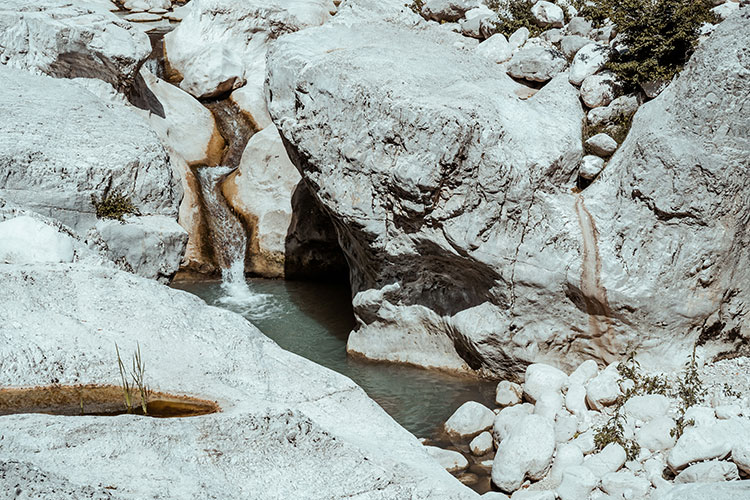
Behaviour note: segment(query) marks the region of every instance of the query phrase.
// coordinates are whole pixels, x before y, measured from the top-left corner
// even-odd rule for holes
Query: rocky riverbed
[[[256,0],[0,0],[0,497],[37,499],[338,498],[500,498],[549,500],[750,498],[750,339],[746,324],[750,279],[747,199],[750,150],[750,10],[744,1],[711,1],[692,48],[677,75],[628,85],[618,72],[617,59],[639,44],[611,19],[592,19],[586,2],[567,0]],[[228,298],[248,293],[245,276],[334,281],[350,286],[354,324],[346,339],[346,355],[367,362],[441,371],[497,384],[495,406],[467,400],[445,422],[441,433],[418,441],[349,378],[280,347],[224,301],[217,308],[190,294],[167,286],[176,276],[221,278]],[[154,418],[159,400],[201,402],[203,410],[173,418]],[[345,363],[343,335],[336,343],[338,364]]]

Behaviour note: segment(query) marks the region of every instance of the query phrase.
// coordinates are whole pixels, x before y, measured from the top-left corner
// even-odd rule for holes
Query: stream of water
[[[227,308],[243,315],[282,347],[347,376],[356,382],[398,422],[418,437],[438,439],[441,426],[458,406],[471,399],[492,406],[496,383],[451,375],[401,365],[374,363],[348,357],[346,353],[347,337],[354,325],[349,288],[345,285],[258,279],[248,279],[249,295],[243,303],[241,296],[231,297],[220,281],[189,281],[174,283],[174,287],[194,293],[210,304]]]

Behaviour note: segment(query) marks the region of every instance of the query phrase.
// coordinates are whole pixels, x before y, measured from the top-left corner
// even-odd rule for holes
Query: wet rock
[[[143,277],[168,282],[179,269],[188,239],[188,234],[173,218],[162,216],[147,216],[143,217],[127,217],[122,221],[107,219],[98,221],[94,229],[89,232],[87,239],[120,268]]]
[[[31,2],[24,0],[5,0],[0,8],[0,62],[5,65],[62,78],[97,78],[111,84],[119,90],[128,90],[134,84],[138,69],[152,51],[148,37],[130,24],[104,9],[89,6],[84,2],[73,2],[62,0],[42,0]]]
[[[158,100],[163,109],[163,115],[147,111],[141,113],[148,121],[151,127],[159,136],[163,143],[167,145],[190,165],[216,165],[220,163],[225,143],[219,131],[212,113],[191,95],[155,76],[143,67],[140,72],[144,81],[150,90]]]
[[[593,154],[604,157],[610,156],[616,150],[618,145],[617,142],[605,133],[599,133],[589,138],[585,143],[587,147]]]
[[[507,438],[500,443],[493,463],[492,474],[492,481],[501,491],[510,492],[517,490],[526,477],[535,480],[541,479],[549,469],[555,448],[554,430],[550,421],[537,415],[527,415],[520,424],[514,427]]]
[[[532,14],[539,25],[555,27],[559,28],[563,26],[564,20],[564,14],[562,9],[555,4],[545,0],[541,0],[536,2],[531,9]]]
[[[496,33],[478,45],[476,49],[476,53],[483,56],[496,63],[501,63],[509,60],[512,56],[513,49],[503,34]]]
[[[74,258],[73,240],[70,236],[60,232],[55,228],[39,220],[27,215],[17,216],[0,222],[0,263],[22,264],[72,262]]]
[[[604,168],[604,160],[598,156],[592,155],[585,155],[582,159],[578,174],[584,179],[591,180],[598,176]]]
[[[464,439],[469,439],[492,427],[495,419],[495,414],[490,409],[479,403],[472,401],[468,401],[459,407],[446,422],[444,427],[446,432],[451,438]]]
[[[0,66],[0,108],[4,110],[3,119],[0,123],[0,196],[21,206],[59,220],[83,235],[97,222],[92,197],[100,199],[106,195],[118,193],[130,198],[135,208],[143,215],[166,215],[175,218],[182,193],[171,167],[167,153],[154,132],[133,112],[122,108],[106,106],[104,102],[74,83]]]
[[[515,405],[521,403],[523,392],[523,388],[518,384],[505,380],[498,383],[496,390],[496,396],[495,401],[497,405],[503,407]]]
[[[472,453],[477,456],[482,456],[492,451],[493,449],[493,442],[492,433],[485,431],[476,436],[470,443],[469,447]]]
[[[516,78],[539,82],[546,82],[565,69],[567,63],[563,55],[553,47],[531,46],[519,49],[513,56],[508,65],[508,74]]]
[[[586,77],[581,86],[581,97],[584,103],[590,108],[594,108],[608,105],[615,97],[617,90],[617,83],[614,74],[607,72]]]
[[[469,464],[467,459],[459,452],[451,450],[447,450],[433,446],[425,446],[425,450],[446,470],[449,472],[459,472],[465,470]]]
[[[609,59],[609,46],[596,43],[589,43],[576,52],[570,67],[569,77],[569,81],[575,85],[581,85],[586,78],[596,73],[602,69]]]
[[[305,0],[288,4],[279,0],[251,0],[239,4],[230,0],[202,0],[191,5],[191,9],[179,25],[164,37],[165,52],[170,65],[181,77],[180,87],[194,96],[204,98],[213,97],[233,90],[246,84],[262,86],[265,72],[265,57],[268,43],[282,34],[321,24],[329,18],[328,2],[321,0]]]
[[[268,277],[284,277],[285,263],[286,239],[292,216],[291,196],[300,180],[300,175],[289,159],[276,127],[270,126],[252,136],[243,153],[239,169],[230,175],[222,185],[222,191],[226,200],[236,213],[241,215],[251,236],[248,242],[250,250],[246,270],[255,274]]]

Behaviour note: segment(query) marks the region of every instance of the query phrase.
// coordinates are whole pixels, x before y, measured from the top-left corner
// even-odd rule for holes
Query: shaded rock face
[[[83,235],[96,221],[92,195],[99,199],[108,193],[117,192],[129,197],[137,209],[144,215],[166,215],[175,217],[182,193],[173,174],[167,153],[154,132],[138,117],[123,109],[110,108],[92,94],[74,83],[0,66],[0,108],[4,110],[0,128],[0,196],[23,207],[60,220]]]
[[[590,356],[607,363],[629,347],[648,352],[661,363],[681,365],[704,324],[716,315],[724,322],[740,320],[745,311],[740,285],[747,262],[742,204],[747,154],[748,106],[740,97],[747,94],[747,49],[740,43],[749,26],[744,18],[725,23],[699,51],[672,90],[640,111],[628,140],[596,182],[580,195],[573,190],[581,152],[581,104],[565,73],[555,78],[530,99],[521,102],[514,94],[515,84],[496,66],[453,47],[451,35],[408,18],[383,22],[370,14],[365,0],[347,3],[329,24],[283,37],[274,46],[268,57],[268,103],[291,157],[319,201],[332,216],[350,266],[358,328],[350,335],[348,350],[368,357],[440,368],[500,374],[520,371],[527,362],[540,359],[567,366]],[[709,69],[712,60],[722,61],[718,69]],[[395,54],[384,62],[382,52]]]
[[[115,15],[82,2],[74,2],[63,0],[45,0],[30,2],[23,0],[4,0],[0,8],[0,63],[14,67],[47,74],[52,76],[70,78],[76,77],[97,78],[107,82],[121,90],[126,90],[134,83],[139,68],[150,52],[150,44],[147,36],[127,22],[118,19]]]

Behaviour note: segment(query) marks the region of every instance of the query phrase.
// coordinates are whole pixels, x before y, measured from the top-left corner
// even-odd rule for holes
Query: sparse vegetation
[[[586,123],[584,124],[583,137],[584,147],[586,141],[590,138],[599,133],[606,133],[616,141],[620,146],[627,136],[632,125],[632,120],[635,113],[621,113],[610,121],[604,122],[596,126],[591,126]],[[585,147],[589,153],[588,149]]]
[[[711,12],[712,4],[710,0],[577,0],[576,5],[580,14],[597,26],[601,25],[608,19],[622,38],[622,42],[626,49],[620,52],[614,52],[607,67],[616,74],[623,83],[627,92],[636,91],[641,84],[670,80],[684,65],[692,54],[696,47],[702,23],[717,22],[716,16]]]
[[[496,24],[496,30],[507,38],[519,29],[524,27],[528,29],[531,37],[537,36],[544,30],[537,24],[531,10],[535,2],[528,0],[489,0],[486,5],[498,14],[499,21]]]
[[[677,382],[677,386],[673,392],[673,396],[680,400],[679,412],[675,426],[670,433],[672,437],[679,438],[687,426],[695,423],[691,420],[685,420],[685,415],[688,409],[693,406],[702,403],[706,395],[706,391],[702,384],[698,371],[695,355],[695,346],[690,360],[686,364],[683,372]]]
[[[108,193],[99,199],[92,194],[91,200],[96,212],[96,217],[100,219],[113,219],[123,221],[124,215],[139,215],[139,212],[129,197],[127,197],[120,193]]]
[[[729,383],[725,382],[723,388],[723,393],[726,397],[741,398],[742,396],[741,392],[737,391],[735,391],[731,385]]]
[[[412,0],[414,1],[410,4],[405,4],[406,7],[410,8],[413,12],[417,14],[422,15],[422,8],[424,4],[424,0]]]
[[[139,343],[137,349],[133,357],[132,364],[132,369],[130,375],[134,384],[128,379],[126,370],[119,351],[119,347],[115,344],[122,386],[122,389],[126,407],[128,413],[133,412],[133,389],[137,388],[140,399],[140,404],[143,415],[148,415],[148,402],[151,392],[145,383],[145,364],[142,359]]]

